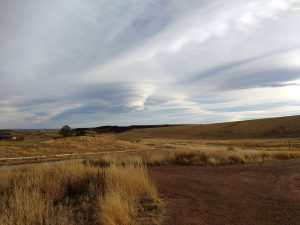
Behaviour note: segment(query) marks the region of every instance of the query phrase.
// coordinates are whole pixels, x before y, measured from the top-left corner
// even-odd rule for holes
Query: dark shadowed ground
[[[295,160],[269,162],[264,164],[224,166],[168,166],[154,167],[150,168],[150,173],[157,185],[158,189],[166,203],[165,221],[164,225],[275,225],[300,225],[300,159]]]

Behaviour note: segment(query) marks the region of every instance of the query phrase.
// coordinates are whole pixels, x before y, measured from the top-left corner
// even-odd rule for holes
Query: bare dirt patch
[[[275,161],[261,164],[222,166],[162,166],[149,168],[151,174],[157,185],[158,189],[166,203],[165,221],[164,225],[271,225],[300,225],[300,159],[284,161]]]

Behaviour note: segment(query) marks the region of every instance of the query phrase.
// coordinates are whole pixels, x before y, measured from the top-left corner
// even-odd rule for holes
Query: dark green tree
[[[73,133],[71,127],[70,127],[67,125],[64,126],[60,129],[59,134],[63,136],[64,137],[68,137],[72,136]]]

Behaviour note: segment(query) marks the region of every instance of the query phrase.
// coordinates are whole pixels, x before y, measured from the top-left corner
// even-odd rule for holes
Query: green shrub
[[[64,126],[60,129],[59,134],[63,136],[64,137],[69,137],[73,135],[73,133],[71,127],[70,127],[67,125]]]

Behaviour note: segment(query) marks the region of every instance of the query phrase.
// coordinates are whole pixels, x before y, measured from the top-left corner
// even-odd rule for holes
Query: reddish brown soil
[[[279,225],[300,225],[300,160],[279,161],[261,164],[226,166],[168,166],[154,167],[150,168],[150,173],[157,185],[158,189],[166,203],[165,221],[164,224],[169,225]]]

